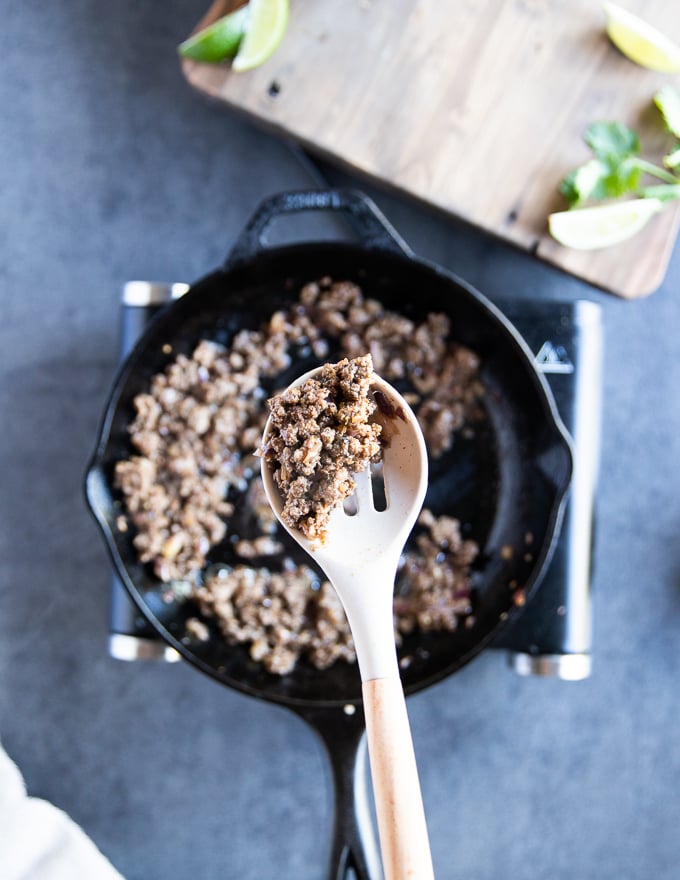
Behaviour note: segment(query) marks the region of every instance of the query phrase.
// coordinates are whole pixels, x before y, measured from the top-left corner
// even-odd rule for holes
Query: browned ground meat
[[[286,672],[301,654],[322,668],[337,659],[353,659],[350,635],[334,594],[317,574],[306,574],[285,555],[275,517],[264,497],[255,456],[267,415],[265,384],[275,387],[276,377],[300,355],[324,360],[331,350],[351,359],[370,353],[375,370],[388,380],[407,383],[406,396],[418,416],[432,459],[450,449],[456,431],[469,429],[482,415],[478,357],[467,348],[449,340],[449,319],[434,312],[419,324],[365,296],[355,283],[327,278],[303,286],[297,303],[272,315],[259,330],[241,330],[226,347],[204,339],[190,356],[180,355],[135,400],[136,416],[129,429],[134,455],[117,463],[114,480],[124,499],[126,516],[117,518],[120,531],[131,529],[140,560],[150,564],[161,582],[186,581],[205,615],[213,616],[227,639],[250,644],[251,654],[272,671]],[[475,543],[460,540],[457,521],[424,512],[415,539],[410,541],[398,581],[395,610],[398,630],[455,628],[461,619],[471,619],[469,568],[478,552]],[[208,553],[223,541],[231,541],[231,552],[245,564],[206,570]],[[249,510],[252,527],[248,534],[229,534],[233,510],[241,505]],[[279,599],[284,587],[300,589],[307,602]],[[290,605],[276,625],[268,608],[280,608],[287,600]],[[205,632],[193,623],[190,632],[196,639]]]
[[[203,612],[215,618],[224,637],[231,643],[249,643],[251,658],[261,662],[271,672],[282,674],[289,672],[301,656],[305,656],[319,669],[325,669],[340,658],[351,663],[355,658],[354,647],[344,612],[336,593],[328,582],[319,580],[318,576],[309,566],[291,565],[276,573],[267,568],[252,568],[244,566],[219,568],[207,576],[204,585],[197,588],[196,594]]]
[[[211,571],[195,592],[203,613],[215,618],[224,637],[231,643],[249,643],[251,655],[273,673],[284,674],[290,671],[301,656],[305,656],[320,670],[340,659],[351,662],[355,657],[351,632],[339,600],[331,585],[308,566],[288,564],[280,573],[265,567],[256,568],[223,566]],[[396,638],[416,630],[456,630],[460,619],[472,620],[470,567],[478,553],[477,543],[461,539],[458,521],[449,517],[435,517],[425,509],[420,516],[415,548],[406,552],[401,561],[394,604]],[[203,630],[194,634],[199,639],[207,638]],[[197,630],[201,621],[192,622],[192,629]]]
[[[414,389],[407,399],[415,411],[424,434],[428,450],[435,459],[449,449],[455,432],[481,416],[479,401],[485,392],[478,375],[480,365],[478,356],[467,347],[449,341],[450,323],[448,316],[441,313],[430,313],[420,325],[387,309],[377,300],[364,298],[361,289],[351,282],[332,282],[329,278],[303,287],[300,297],[312,325],[340,342],[343,354],[350,358],[370,352],[375,372],[391,382],[407,379]]]
[[[457,629],[458,618],[472,613],[470,567],[479,554],[479,548],[475,541],[461,539],[459,521],[445,515],[438,518],[425,508],[419,518],[419,525],[424,528],[415,538],[416,549],[405,552],[395,599],[395,613],[399,632],[408,633],[417,628],[423,631]]]
[[[282,522],[291,528],[300,530],[311,542],[325,543],[331,511],[353,493],[356,485],[353,474],[364,471],[372,461],[377,461],[381,458],[380,425],[368,420],[377,407],[369,393],[374,374],[371,355],[344,360],[336,364],[325,364],[318,374],[270,399],[270,429],[262,454],[272,469],[272,475],[283,496]]]

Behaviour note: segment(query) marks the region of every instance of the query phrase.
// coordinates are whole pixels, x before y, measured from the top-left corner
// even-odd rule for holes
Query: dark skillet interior
[[[194,604],[174,595],[139,563],[130,536],[116,529],[116,519],[122,511],[120,498],[112,488],[113,464],[131,453],[127,430],[133,414],[132,400],[179,352],[190,354],[201,337],[225,343],[241,328],[255,329],[273,313],[295,299],[302,284],[326,276],[357,281],[366,295],[379,299],[385,306],[419,321],[430,311],[445,311],[451,316],[452,338],[474,349],[482,357],[488,417],[470,441],[457,436],[452,451],[432,465],[426,505],[436,513],[459,517],[466,537],[474,538],[483,549],[475,575],[476,606],[474,626],[451,633],[416,634],[405,639],[400,654],[410,659],[402,675],[407,692],[417,691],[454,671],[474,656],[514,611],[512,581],[530,590],[538,579],[551,550],[563,495],[570,479],[570,448],[556,419],[551,398],[514,331],[484,299],[449,274],[413,258],[343,243],[324,242],[266,250],[246,265],[209,275],[194,285],[189,293],[158,314],[121,369],[104,418],[99,445],[87,478],[87,498],[103,530],[120,577],[145,615],[187,660],[224,683],[263,698],[292,705],[356,703],[361,697],[358,670],[341,662],[323,673],[301,661],[291,675],[274,677],[249,658],[246,648],[226,645],[210,620],[205,620],[214,636],[202,643],[188,638],[185,623],[198,612]],[[512,559],[502,559],[499,550],[506,544],[515,549]],[[298,362],[291,379],[315,364]],[[224,561],[225,548],[217,547],[210,559]]]

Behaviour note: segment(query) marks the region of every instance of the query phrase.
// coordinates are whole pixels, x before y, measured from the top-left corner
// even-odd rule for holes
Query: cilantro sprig
[[[644,159],[641,154],[641,145],[638,133],[621,122],[596,122],[589,125],[584,134],[584,139],[593,154],[592,158],[566,176],[560,184],[560,191],[571,207],[579,207],[590,201],[600,202],[632,195],[641,198],[653,198],[668,202],[680,199],[680,91],[667,84],[656,93],[654,100],[667,130],[673,137],[674,143],[659,165]],[[655,184],[648,183],[647,178],[654,178]]]

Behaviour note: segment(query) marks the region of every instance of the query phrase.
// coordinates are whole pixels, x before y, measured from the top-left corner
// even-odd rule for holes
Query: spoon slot
[[[366,467],[364,471],[358,472],[353,475],[355,480],[356,488],[351,498],[355,500],[359,513],[372,511],[374,509],[373,496],[373,492],[370,467]]]
[[[356,494],[354,493],[343,500],[342,505],[343,511],[347,516],[351,517],[355,516],[358,512],[358,506]]]
[[[388,498],[385,484],[383,462],[375,462],[370,465],[373,506],[377,512],[384,512],[388,507]]]
[[[342,508],[345,515],[352,517],[357,515],[363,504],[363,510],[373,510],[377,512],[384,512],[388,508],[388,503],[384,477],[383,462],[373,462],[367,470],[354,475],[356,486],[355,491],[342,501]]]

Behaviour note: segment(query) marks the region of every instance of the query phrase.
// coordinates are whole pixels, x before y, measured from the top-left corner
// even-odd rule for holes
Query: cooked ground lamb
[[[353,493],[356,486],[353,474],[364,471],[371,463],[380,459],[382,451],[380,440],[381,426],[369,419],[377,407],[369,392],[374,376],[371,355],[351,359],[345,359],[336,364],[325,364],[316,375],[270,399],[270,428],[262,454],[272,469],[272,477],[283,495],[282,522],[291,528],[300,530],[304,536],[314,543],[323,544],[327,536],[327,527],[332,510]]]
[[[222,634],[231,644],[242,643],[250,644],[250,655],[272,673],[284,674],[290,671],[301,656],[306,656],[314,666],[323,670],[339,659],[352,663],[355,659],[353,643],[341,603],[334,589],[307,565],[289,565],[277,572],[267,568],[221,567],[207,576],[204,584],[195,590],[203,613],[215,618]]]
[[[429,509],[424,509],[417,523],[423,528],[415,537],[416,550],[407,550],[404,556],[397,583],[394,608],[399,632],[408,634],[417,628],[422,631],[443,630],[451,631],[457,628],[459,618],[472,614],[470,569],[480,550],[476,542],[463,539],[460,532],[460,523],[455,519],[447,516],[435,517]]]
[[[297,357],[327,360],[330,352],[351,359],[370,353],[375,371],[401,387],[421,424],[430,456],[435,460],[451,447],[456,431],[469,430],[482,415],[483,386],[478,376],[479,360],[474,351],[449,340],[449,317],[432,312],[419,324],[364,295],[356,283],[325,278],[305,285],[293,306],[275,313],[258,330],[241,330],[226,347],[209,340],[201,341],[190,356],[181,354],[150,382],[149,391],[135,398],[136,416],[129,428],[134,454],[116,464],[115,483],[124,498],[126,517],[117,518],[121,532],[130,528],[139,556],[163,582],[183,581],[189,584],[205,615],[213,616],[227,639],[249,642],[251,653],[273,671],[285,672],[301,653],[317,665],[352,656],[345,639],[346,630],[329,630],[331,619],[338,627],[339,614],[327,612],[326,587],[314,589],[301,575],[308,601],[302,621],[321,620],[325,648],[313,647],[310,634],[289,638],[287,624],[255,623],[259,612],[225,597],[225,585],[206,569],[209,552],[228,545],[232,556],[245,562],[220,569],[239,573],[241,587],[232,595],[245,596],[243,584],[251,577],[279,586],[290,583],[292,561],[284,549],[276,519],[265,498],[254,453],[260,442],[267,414],[265,403],[279,376]],[[470,615],[469,570],[478,548],[453,536],[458,524],[445,517],[430,520],[426,514],[406,550],[395,603],[397,626],[405,632],[418,627],[451,629]],[[249,514],[239,533],[231,533],[234,511],[245,507]],[[233,617],[247,619],[247,624],[232,627]]]
[[[230,644],[250,643],[250,655],[271,672],[282,675],[292,670],[300,657],[305,657],[317,668],[324,669],[340,659],[349,662],[355,661],[353,640],[341,603],[330,583],[308,565],[288,563],[278,572],[267,567],[217,566],[208,572],[202,585],[194,590],[202,612],[216,620],[221,633]],[[457,629],[459,619],[472,620],[470,567],[479,552],[475,542],[461,539],[458,521],[449,517],[436,517],[428,510],[423,510],[418,522],[415,548],[406,551],[400,563],[394,605],[396,640],[418,628],[424,631]],[[192,634],[200,640],[206,639],[205,631],[192,621]]]

